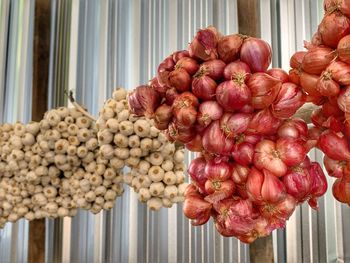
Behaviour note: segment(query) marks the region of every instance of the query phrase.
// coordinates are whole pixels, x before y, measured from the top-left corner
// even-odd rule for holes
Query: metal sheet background
[[[225,34],[237,32],[236,0],[130,0],[106,0],[102,1],[84,0],[52,0],[52,28],[49,90],[50,94],[49,107],[66,103],[63,93],[65,88],[75,90],[77,99],[85,104],[93,114],[97,114],[105,99],[109,97],[114,87],[123,86],[129,89],[146,82],[154,75],[157,64],[172,51],[184,48],[198,29],[211,24],[215,25]],[[47,247],[46,262],[249,262],[248,247],[239,243],[236,239],[223,238],[217,234],[211,222],[205,226],[193,228],[183,216],[180,205],[157,213],[148,211],[144,205],[137,202],[135,194],[127,189],[124,196],[117,200],[114,210],[95,215],[82,211],[73,219],[47,220]],[[320,202],[320,212],[316,213],[306,206],[299,208],[289,221],[286,229],[274,233],[275,262],[350,262],[350,242],[348,232],[350,225],[350,209],[335,202],[329,192]],[[16,0],[0,0],[0,63],[0,86],[0,121],[29,120],[30,99],[31,83],[32,38],[34,1]],[[274,52],[273,66],[281,66],[288,70],[289,57],[296,50],[301,50],[303,39],[310,39],[310,33],[314,32],[322,13],[322,0],[261,0],[261,36],[272,44]],[[28,223],[22,220],[14,225],[8,224],[0,233],[0,262],[26,262],[28,233]],[[312,151],[309,157],[322,163],[322,153]],[[194,157],[188,154],[188,161]]]

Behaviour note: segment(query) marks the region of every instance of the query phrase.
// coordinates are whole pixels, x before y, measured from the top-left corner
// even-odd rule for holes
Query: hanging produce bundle
[[[306,100],[306,95],[298,84],[290,82],[288,74],[280,69],[268,69],[271,61],[271,48],[264,40],[240,35],[222,36],[215,28],[209,27],[199,31],[186,50],[176,52],[169,56],[159,65],[156,77],[147,85],[137,87],[129,97],[129,104],[134,113],[154,119],[156,127],[165,132],[169,140],[183,143],[188,150],[200,153],[199,157],[191,162],[188,172],[192,182],[185,192],[184,212],[194,225],[203,225],[213,216],[217,230],[224,236],[234,236],[247,243],[253,242],[256,238],[268,235],[274,229],[283,227],[297,205],[307,200],[312,208],[317,208],[317,199],[324,194],[327,188],[325,177],[319,165],[310,161],[306,155],[314,141],[309,139],[307,125],[302,119],[290,119]]]
[[[183,202],[185,190],[188,184],[184,182],[184,150],[182,146],[169,142],[164,134],[154,127],[153,121],[130,113],[126,98],[127,92],[123,89],[116,89],[113,93],[113,98],[107,101],[100,113],[100,117],[96,124],[94,118],[90,115],[78,104],[74,102],[75,108],[60,107],[46,112],[43,119],[39,122],[7,124],[0,125],[0,229],[4,226],[6,222],[15,222],[23,217],[28,220],[74,216],[79,208],[88,210],[96,214],[103,210],[113,209],[116,198],[124,193],[122,185],[123,181],[131,186],[139,195],[140,201],[146,202],[151,209],[158,210],[162,207],[171,207],[173,203]],[[124,175],[121,170],[127,166],[131,168],[131,172]]]
[[[114,205],[115,199],[123,193],[121,171],[108,168],[100,157],[97,139],[97,131],[93,122],[76,109],[62,107],[46,112],[43,119],[39,122],[31,122],[27,124],[17,123],[13,125],[5,124],[0,126],[0,228],[8,221],[14,222],[23,217],[29,220],[44,218],[52,218],[68,216],[75,216],[78,207],[97,213],[103,209],[111,209]]]
[[[122,182],[131,186],[138,195],[139,200],[146,203],[151,210],[169,207],[178,202],[184,202],[183,211],[195,226],[204,224],[212,217],[218,232],[224,236],[233,236],[248,244],[278,228],[283,228],[297,206],[306,202],[314,209],[318,208],[317,200],[327,191],[327,181],[319,164],[310,160],[306,155],[311,148],[317,147],[325,153],[324,164],[329,175],[336,178],[333,187],[333,194],[338,201],[350,205],[350,25],[350,3],[342,0],[324,0],[325,15],[310,43],[305,42],[306,51],[298,51],[291,57],[289,74],[278,68],[268,69],[272,55],[270,45],[261,39],[237,34],[224,36],[213,27],[199,30],[187,50],[178,51],[165,58],[158,67],[156,76],[146,85],[139,86],[130,94],[119,88],[114,91],[111,99],[107,100],[96,121],[78,105],[73,109],[63,107],[48,111],[40,122],[6,124],[0,125],[0,229],[7,222],[15,222],[21,218],[32,219],[74,216],[79,207],[95,213],[113,208],[116,198],[123,193]],[[309,130],[304,120],[292,117],[307,101],[321,106],[311,114],[311,121],[315,126]],[[187,167],[191,183],[185,183],[184,148],[199,154]],[[131,168],[127,173],[121,173],[125,167]]]
[[[313,144],[324,152],[324,164],[327,171],[330,176],[337,178],[333,186],[333,195],[340,202],[350,204],[350,173],[349,169],[350,151],[349,147],[350,131],[349,115],[350,109],[350,21],[349,15],[350,5],[349,1],[333,0],[325,0],[324,3],[325,14],[317,30],[312,39],[311,43],[305,42],[305,46],[308,51],[296,52],[292,57],[290,63],[290,79],[296,84],[300,84],[303,89],[307,94],[307,100],[321,107],[314,110],[311,116],[312,123],[315,125],[309,132],[310,139],[313,139]]]
[[[106,101],[97,121],[98,134],[97,135],[100,148],[101,157],[108,163],[108,167],[117,170],[127,166],[132,170],[124,175],[124,182],[133,188],[138,195],[140,202],[147,202],[147,206],[153,210],[158,210],[162,207],[171,207],[174,203],[183,202],[184,196],[184,191],[187,185],[184,181],[184,172],[185,168],[184,159],[184,149],[174,143],[169,142],[165,135],[158,130],[154,125],[154,121],[143,117],[139,117],[130,112],[126,98],[128,92],[120,87],[113,92],[112,98]]]

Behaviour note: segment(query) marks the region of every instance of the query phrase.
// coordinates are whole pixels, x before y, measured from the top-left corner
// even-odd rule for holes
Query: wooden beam
[[[260,37],[261,35],[260,24],[260,3],[259,5],[260,0],[237,0],[238,13],[238,17],[239,33],[242,34],[256,37]]]
[[[33,76],[32,105],[32,119],[36,121],[40,121],[47,109],[48,99],[48,81],[49,67],[50,45],[50,29],[51,7],[51,1],[43,0],[35,0],[35,10],[34,33],[34,43],[33,66]]]
[[[269,263],[273,263],[274,261],[273,248],[272,238],[272,234],[270,236],[262,238],[260,238],[255,241],[250,246],[250,262],[253,263],[262,263],[260,262]]]
[[[38,219],[30,222],[29,227],[28,249],[28,262],[31,263],[44,263],[45,261],[45,233],[46,229],[45,224],[45,219]]]
[[[47,109],[48,99],[48,82],[49,66],[50,44],[50,35],[51,1],[45,0],[35,0],[34,37],[33,71],[32,107],[32,120],[39,121],[42,119],[43,115]],[[29,228],[28,251],[28,263],[45,263],[45,219],[30,221]]]
[[[238,13],[239,33],[242,34],[255,37],[261,37],[260,22],[260,7],[259,0],[238,0],[237,3],[238,9]],[[262,262],[267,263],[274,262],[273,252],[272,235],[264,238],[260,238],[250,245],[250,262],[255,263]]]

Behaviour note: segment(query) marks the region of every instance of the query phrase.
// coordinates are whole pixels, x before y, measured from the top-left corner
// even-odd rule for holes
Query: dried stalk
[[[73,106],[85,116],[95,122],[98,120],[93,116],[82,106],[78,103],[76,101],[73,96],[73,92],[71,91],[69,91],[68,97],[69,101],[73,104]]]

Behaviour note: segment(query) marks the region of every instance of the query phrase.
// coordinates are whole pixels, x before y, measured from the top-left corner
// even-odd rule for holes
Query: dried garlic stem
[[[95,122],[98,120],[93,116],[78,103],[75,100],[73,96],[73,92],[71,91],[69,91],[68,98],[71,103],[72,103],[75,108],[88,118]]]

